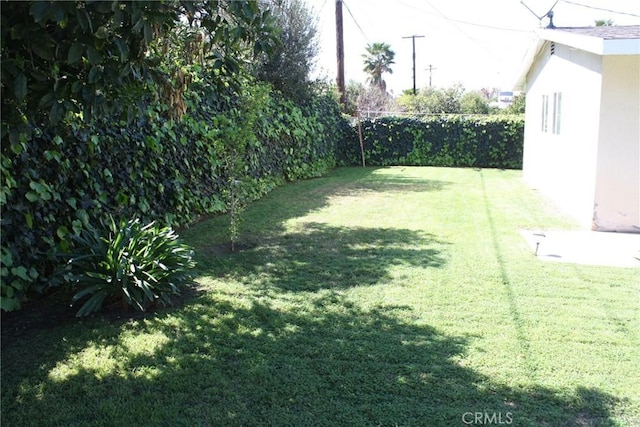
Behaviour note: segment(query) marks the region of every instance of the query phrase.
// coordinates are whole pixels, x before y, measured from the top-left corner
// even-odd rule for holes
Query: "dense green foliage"
[[[72,112],[81,112],[86,120],[97,114],[126,114],[130,117],[137,115],[137,109],[145,109],[149,100],[159,96],[170,105],[181,98],[189,63],[207,64],[207,78],[221,92],[230,86],[238,87],[239,70],[246,58],[269,50],[273,44],[268,10],[261,11],[256,0],[213,1],[205,0],[185,1],[170,0],[166,1],[97,1],[55,2],[43,1],[3,2],[1,12],[2,88],[2,136],[9,135],[13,151],[20,149],[19,135],[44,125],[48,121],[55,124]]]
[[[24,298],[69,284],[69,275],[62,266],[64,255],[73,250],[82,231],[108,218],[140,218],[143,222],[158,221],[161,225],[184,226],[202,215],[227,211],[230,201],[230,183],[240,181],[238,191],[249,201],[258,198],[282,181],[317,176],[335,165],[334,145],[343,125],[336,102],[324,89],[308,87],[306,103],[299,105],[251,76],[252,64],[280,46],[268,4],[253,0],[231,1],[169,1],[161,2],[92,1],[88,2],[2,2],[2,163],[0,197],[2,211],[1,278],[2,310],[16,309]],[[299,84],[308,84],[302,75]]]
[[[180,242],[177,235],[170,227],[162,227],[152,222],[143,226],[138,219],[117,222],[111,219],[101,228],[90,226],[74,237],[76,244],[75,252],[69,261],[70,277],[76,291],[72,301],[83,303],[76,316],[84,316],[99,310],[103,305],[112,301],[120,301],[124,307],[131,306],[138,310],[143,311],[151,305],[158,303],[165,305],[170,303],[170,297],[179,294],[192,278],[191,270],[195,265],[193,258],[193,251],[186,245]]]
[[[312,106],[304,110],[270,92],[268,85],[247,83],[243,93],[233,102],[237,107],[224,111],[216,110],[214,92],[202,97],[193,95],[188,112],[180,121],[165,120],[156,109],[151,109],[135,122],[95,120],[89,125],[76,120],[65,127],[49,128],[30,141],[21,152],[3,156],[2,217],[2,307],[6,310],[17,308],[20,299],[30,292],[41,292],[64,283],[64,275],[54,275],[60,267],[58,254],[73,249],[73,235],[109,214],[119,218],[141,217],[143,221],[159,220],[164,224],[182,227],[202,215],[226,211],[230,200],[229,183],[239,179],[248,200],[257,199],[285,180],[294,180],[318,176],[334,166],[336,139],[347,125],[340,118],[337,103],[329,94],[318,94]]]
[[[361,124],[366,162],[370,165],[409,165],[507,168],[517,169],[522,167],[524,120],[521,116],[498,115],[500,116],[433,116],[421,119],[397,117],[387,117],[365,120]],[[341,146],[341,163],[353,165],[361,163],[360,147],[357,139],[345,140],[345,145]]]

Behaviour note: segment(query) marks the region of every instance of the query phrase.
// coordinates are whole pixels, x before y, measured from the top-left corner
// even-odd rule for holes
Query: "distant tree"
[[[398,99],[398,104],[404,111],[419,114],[457,114],[461,113],[461,100],[465,90],[461,83],[457,83],[451,87],[444,89],[431,87],[421,89],[417,95],[413,95],[411,91],[405,91]]]
[[[600,20],[595,20],[595,26],[599,27],[602,26],[612,26],[614,25],[614,21],[610,19],[598,19]]]
[[[287,97],[300,102],[304,101],[311,94],[309,77],[319,51],[317,24],[312,12],[303,0],[270,0],[269,7],[273,15],[280,42],[268,55],[263,55],[262,60],[258,63],[256,73],[259,79],[270,83]]]
[[[392,96],[385,92],[381,91],[378,87],[366,86],[359,82],[351,80],[347,83],[346,90],[347,106],[345,112],[352,116],[359,114],[368,117],[373,117],[387,114],[397,108],[395,101]]]
[[[366,91],[366,87],[362,83],[351,80],[347,82],[346,89],[346,104],[345,113],[351,116],[355,116],[358,110],[358,100],[362,94]]]
[[[484,88],[480,89],[481,94],[489,101],[489,102],[494,101],[497,99],[499,93],[499,89],[497,88]]]
[[[370,87],[365,89],[365,91],[360,94],[357,100],[359,114],[368,117],[376,117],[390,114],[390,112],[396,110],[396,105],[393,97],[386,92],[380,90],[376,87]]]
[[[461,113],[466,114],[486,114],[490,113],[492,108],[489,104],[489,100],[482,93],[478,91],[471,91],[463,94],[460,100],[460,107]]]
[[[490,105],[490,100],[486,95],[490,92],[485,90],[467,92],[461,83],[457,83],[448,88],[422,88],[415,97],[411,90],[407,90],[398,98],[397,103],[400,109],[409,113],[424,114],[488,114],[496,112],[496,109]]]
[[[443,89],[436,93],[436,98],[437,102],[434,107],[434,112],[438,113],[453,114],[457,114],[461,113],[460,102],[464,93],[464,87],[459,83],[455,83],[453,86]]]
[[[524,92],[514,97],[512,104],[503,110],[504,113],[509,114],[525,114],[525,107],[526,95]]]
[[[385,43],[373,43],[366,46],[366,53],[361,56],[363,56],[365,65],[363,70],[370,75],[369,82],[372,86],[379,88],[381,91],[386,92],[386,83],[382,77],[383,73],[392,73],[391,65],[394,63],[395,52],[391,50],[390,46]]]

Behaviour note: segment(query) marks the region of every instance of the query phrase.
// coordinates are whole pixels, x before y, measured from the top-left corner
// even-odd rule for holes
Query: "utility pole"
[[[342,0],[336,0],[336,35],[337,57],[337,83],[340,99],[340,103],[343,107],[344,111],[346,108],[346,95],[344,69],[344,49],[343,26]]]
[[[425,69],[425,70],[429,71],[429,87],[432,87],[432,71],[438,68],[434,67],[432,66],[434,65],[429,64],[429,68]]]
[[[413,62],[413,93],[415,96],[417,92],[416,89],[416,72],[415,61],[416,57],[415,50],[415,39],[417,38],[421,38],[426,37],[423,35],[413,35],[411,36],[403,37],[403,39],[406,39],[410,38],[412,39],[413,55],[412,54]]]

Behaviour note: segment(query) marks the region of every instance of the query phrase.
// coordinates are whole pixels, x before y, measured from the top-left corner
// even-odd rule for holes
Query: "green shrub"
[[[74,237],[77,247],[69,263],[74,290],[73,303],[83,303],[76,316],[84,316],[101,309],[104,304],[119,300],[125,306],[132,306],[141,312],[154,303],[168,304],[171,296],[178,295],[191,279],[191,269],[195,266],[192,250],[178,240],[177,234],[169,227],[161,227],[152,222],[143,226],[137,218],[129,221],[123,220],[117,222],[111,219],[105,228],[86,227],[79,235]]]
[[[442,115],[424,118],[386,117],[362,121],[361,125],[363,137],[366,163],[372,166],[399,165],[469,167],[476,167],[518,169],[522,168],[522,160],[524,133],[524,120],[523,116],[505,115],[485,115],[479,116]],[[341,145],[338,157],[341,164],[356,165],[361,163],[360,148],[356,138],[345,138],[345,144]]]
[[[242,181],[247,203],[263,196],[282,182],[320,176],[336,165],[335,148],[346,124],[334,99],[319,90],[309,105],[297,106],[263,84],[248,82],[237,98],[220,100],[218,95],[202,87],[202,97],[194,91],[186,98],[190,108],[180,121],[166,119],[160,106],[150,107],[133,123],[117,120],[95,120],[88,124],[69,117],[65,126],[43,127],[29,137],[24,134],[19,145],[2,144],[2,159],[0,171],[0,204],[2,227],[0,251],[0,293],[3,310],[19,309],[21,301],[48,292],[64,283],[55,273],[61,266],[58,254],[72,252],[76,244],[73,238],[89,225],[107,216],[138,218],[143,222],[156,221],[160,224],[175,227],[185,226],[204,215],[224,212],[228,208],[231,195],[229,183],[236,179]]]

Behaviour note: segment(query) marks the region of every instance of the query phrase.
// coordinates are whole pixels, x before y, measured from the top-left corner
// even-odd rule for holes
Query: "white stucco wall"
[[[594,229],[608,231],[640,231],[640,57],[636,55],[603,56],[602,102],[600,112],[600,123],[595,198],[596,210],[594,220]]]
[[[527,75],[526,90],[527,94],[524,156],[523,161],[523,177],[528,184],[544,193],[557,203],[560,208],[575,218],[582,226],[591,227],[596,177],[596,160],[599,134],[600,102],[602,83],[602,57],[597,55],[556,43],[552,55],[550,51],[551,43],[546,42]],[[562,94],[560,134],[542,133],[542,95],[549,95],[549,116],[551,120],[553,94],[558,92]]]

